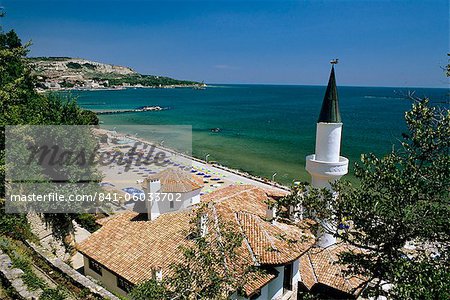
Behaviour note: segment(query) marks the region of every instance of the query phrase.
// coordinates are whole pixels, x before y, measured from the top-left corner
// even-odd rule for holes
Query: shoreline
[[[281,184],[269,180],[265,180],[265,179],[237,169],[233,169],[223,165],[215,163],[209,163],[199,158],[179,152],[173,149],[158,145],[156,148],[173,154],[179,156],[183,157],[190,160],[195,161],[205,166],[209,166],[235,175],[250,180],[269,186],[287,191],[291,190],[290,188]],[[137,138],[126,134],[123,136],[129,139],[140,142],[150,144],[154,142],[143,139]]]
[[[39,88],[35,90],[39,93],[52,92],[59,92],[82,91],[117,91],[129,89],[163,89],[186,88],[191,88],[193,89],[199,86],[196,84],[192,84],[190,85],[176,85],[154,86],[128,86],[106,87],[84,88],[76,87],[78,88],[53,88],[43,89]]]
[[[172,155],[184,158],[192,162],[192,168],[202,168],[209,169],[212,171],[221,173],[232,178],[236,179],[243,184],[249,184],[254,186],[258,186],[266,188],[270,188],[290,192],[290,188],[277,182],[270,181],[263,178],[238,169],[234,169],[217,163],[209,163],[202,159],[182,153],[170,148],[159,145],[149,140],[135,137],[125,133],[109,130],[101,127],[97,129],[109,135],[115,134],[117,139],[126,139],[150,145],[155,145],[155,148],[171,154]],[[120,147],[120,144],[116,145]]]

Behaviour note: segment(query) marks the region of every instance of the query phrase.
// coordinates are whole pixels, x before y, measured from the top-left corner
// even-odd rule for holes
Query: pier
[[[133,109],[117,109],[105,110],[95,111],[96,115],[112,114],[126,113],[137,112],[156,111],[160,111],[169,109],[170,108],[165,108],[158,106],[145,106],[141,107]]]

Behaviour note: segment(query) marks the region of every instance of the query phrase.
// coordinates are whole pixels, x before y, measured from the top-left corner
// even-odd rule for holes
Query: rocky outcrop
[[[39,75],[49,77],[65,77],[78,76],[89,77],[89,74],[93,76],[102,74],[127,75],[137,74],[135,71],[128,67],[119,66],[97,62],[84,59],[74,58],[32,58],[30,61],[34,71]]]

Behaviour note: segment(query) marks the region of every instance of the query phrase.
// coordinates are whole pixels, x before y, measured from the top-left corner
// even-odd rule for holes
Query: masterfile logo
[[[190,158],[192,143],[191,126],[132,126],[127,130],[140,131],[142,138],[137,136],[92,126],[41,126],[21,125],[19,126],[5,126],[5,144],[6,211],[10,213],[27,212],[31,210],[38,212],[64,213],[122,209],[125,204],[142,198],[142,184],[147,177],[160,172],[169,167],[174,167],[174,157],[183,155],[184,163],[176,166],[187,172],[191,170]],[[162,146],[164,142],[180,152],[176,152]]]

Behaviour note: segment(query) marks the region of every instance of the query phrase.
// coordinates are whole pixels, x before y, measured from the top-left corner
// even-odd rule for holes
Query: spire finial
[[[334,65],[338,63],[338,59],[334,59],[330,61],[332,66],[331,70],[328,84],[322,105],[321,111],[319,117],[318,123],[341,123],[341,118],[339,110],[338,96],[335,77]]]
[[[334,65],[337,64],[338,64],[339,60],[338,58],[334,58],[336,59],[332,59],[330,62],[330,64]]]

